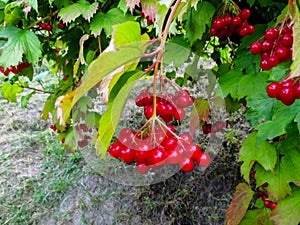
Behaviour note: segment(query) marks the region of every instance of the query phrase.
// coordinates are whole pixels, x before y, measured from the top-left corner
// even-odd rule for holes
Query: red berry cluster
[[[270,200],[268,200],[268,196],[269,197],[265,188],[268,186],[268,183],[265,183],[259,187],[257,191],[257,196],[262,198],[263,202],[264,202],[264,206],[267,208],[271,208],[269,209],[274,210],[276,208],[277,204],[277,202],[274,202]],[[255,180],[255,173],[257,172],[253,171],[250,174],[250,178],[251,180]]]
[[[209,134],[210,132],[211,136],[215,136],[216,132],[223,132],[226,127],[228,126],[227,122],[217,121],[219,122],[217,122],[212,125],[211,123],[205,122],[202,126],[202,130],[204,134]]]
[[[136,170],[138,173],[145,174],[151,169],[157,169],[164,165],[179,165],[180,169],[185,172],[189,172],[193,170],[196,162],[199,166],[208,166],[210,163],[210,156],[201,149],[197,144],[193,143],[192,138],[189,134],[182,134],[178,137],[175,137],[175,128],[171,125],[167,125],[163,127],[158,126],[152,134],[143,136],[137,133],[132,131],[128,128],[123,128],[120,133],[117,141],[111,144],[108,151],[113,158],[118,158],[129,164],[135,162]]]
[[[46,30],[50,32],[51,30],[52,32],[52,24],[48,24],[41,22],[38,24],[39,26],[42,30]]]
[[[294,103],[295,99],[300,99],[300,83],[296,83],[292,80],[284,80],[286,81],[277,82],[273,82],[268,85],[266,89],[267,93],[271,98],[275,98],[279,100],[284,104],[288,106]]]
[[[214,19],[210,31],[211,36],[216,36],[220,38],[223,37],[230,37],[234,34],[239,34],[240,36],[244,36],[253,34],[255,32],[255,28],[253,25],[249,25],[247,21],[248,18],[250,17],[251,13],[249,9],[243,9],[239,14],[234,17],[232,17],[228,15],[224,15],[221,17]]]
[[[265,183],[262,187],[262,190],[258,191],[257,195],[262,198],[263,202],[264,202],[264,206],[267,208],[271,208],[269,209],[274,210],[276,208],[277,204],[277,202],[272,202],[274,201],[268,200],[268,197],[267,192],[264,188],[269,184]]]
[[[266,31],[263,37],[259,40],[251,44],[250,48],[251,54],[261,54],[261,60],[260,65],[261,69],[265,70],[269,70],[278,65],[279,63],[288,61],[292,59],[292,53],[293,37],[292,28],[289,26],[283,26],[280,32],[277,28],[271,28]]]
[[[4,69],[4,67],[0,66],[0,72],[4,74],[6,76],[11,72],[15,74],[19,74],[23,69],[30,67],[30,64],[27,62],[22,62],[17,66],[11,66],[8,68]]]
[[[156,114],[158,115],[167,123],[174,119],[179,121],[183,120],[185,116],[185,112],[184,108],[191,106],[195,99],[191,96],[187,90],[183,90],[178,92],[177,92],[176,96],[169,94],[165,96],[160,97],[156,97]],[[146,90],[142,90],[140,94],[136,98],[136,105],[140,107],[144,107],[144,114],[147,119],[149,119],[152,117],[154,108],[153,105],[153,95]]]

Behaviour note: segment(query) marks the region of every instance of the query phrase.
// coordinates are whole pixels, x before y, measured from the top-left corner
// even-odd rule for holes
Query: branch
[[[19,87],[28,89],[33,90],[39,92],[51,94],[54,94],[54,92],[50,91],[46,91],[44,90],[31,87],[28,86],[28,87],[21,85],[19,85]]]

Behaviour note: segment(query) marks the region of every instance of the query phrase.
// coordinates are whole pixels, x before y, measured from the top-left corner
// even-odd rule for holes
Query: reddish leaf
[[[157,5],[156,7],[157,1],[155,0],[141,0],[142,13],[144,14],[145,18],[150,18],[148,19],[154,22],[155,20],[158,9]]]
[[[237,187],[236,186],[236,191],[233,196],[233,198],[230,205],[226,211],[226,219],[225,224],[228,225],[238,225],[245,215],[247,211],[249,205],[253,197],[254,193],[249,185],[245,183],[239,183]]]
[[[208,119],[210,111],[210,105],[208,101],[200,98],[199,98],[195,100],[194,104],[190,117],[190,131],[193,135],[199,126],[201,120],[204,121],[208,121]]]
[[[130,9],[131,13],[133,13],[133,8],[134,10],[135,6],[139,6],[140,4],[140,0],[126,0],[126,4],[127,2],[126,6]]]

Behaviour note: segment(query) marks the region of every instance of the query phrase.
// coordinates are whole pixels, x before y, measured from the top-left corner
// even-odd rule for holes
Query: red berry
[[[59,23],[58,25],[57,23],[57,27],[61,29],[64,29],[65,25],[63,23]]]
[[[261,58],[262,60],[267,59],[271,56],[270,55],[268,52],[262,52],[261,54]]]
[[[254,54],[259,54],[262,50],[262,46],[259,42],[255,42],[251,44],[250,49],[251,53]]]
[[[268,200],[266,200],[264,201],[264,205],[266,208],[270,208],[272,201]]]
[[[240,37],[241,36],[245,36],[249,34],[249,31],[247,25],[246,27],[242,27],[240,31],[239,32]]]
[[[240,16],[243,20],[247,20],[250,16],[251,15],[251,11],[248,9],[244,9],[240,12],[239,16],[240,14]]]
[[[196,161],[199,166],[203,166],[206,167],[210,165],[211,159],[208,153],[204,152],[203,151],[203,155],[202,153],[201,156],[197,159],[196,160]]]
[[[108,153],[114,158],[118,158],[120,155],[122,149],[124,149],[124,145],[123,147],[122,144],[120,142],[116,142],[114,143],[109,146]]]
[[[275,98],[278,96],[279,96],[280,93],[282,88],[280,84],[276,82],[274,82],[268,85],[266,90],[268,95],[270,96],[268,97]]]
[[[287,57],[289,53],[289,51],[286,47],[282,46],[280,46],[276,49],[275,54],[279,59],[281,59]]]
[[[175,138],[166,138],[161,144],[161,146],[165,148],[167,150],[174,150],[177,146],[178,140]]]
[[[188,144],[192,143],[193,139],[191,135],[184,133],[185,134],[181,134],[180,137],[183,141],[183,144]]]
[[[255,27],[252,25],[248,25],[248,35],[252,35],[255,31]]]
[[[279,36],[279,33],[278,29],[274,28],[271,28],[267,30],[264,36],[266,40],[272,41],[276,40]]]
[[[180,167],[183,172],[189,172],[193,170],[194,168],[194,164],[193,160],[192,160],[188,158],[184,158],[180,163]]]
[[[256,172],[254,171],[250,173],[250,178],[251,180],[255,180],[255,176]]]
[[[268,59],[263,59],[260,64],[261,69],[264,70],[270,70],[272,68],[270,64]]]
[[[164,115],[166,116],[161,116],[162,120],[167,123],[172,121],[173,117],[172,115]]]
[[[225,27],[226,24],[223,18],[216,18],[213,22],[212,27],[218,30],[224,27]]]
[[[201,157],[201,156],[203,153],[200,147],[196,144],[192,144],[194,143],[191,144],[186,147],[187,157],[191,158],[192,160],[196,160]]]
[[[153,113],[153,105],[146,105],[144,108],[144,114],[147,119],[150,119],[152,117]]]
[[[232,23],[233,26],[238,27],[242,25],[242,20],[240,16],[237,16],[233,18]]]
[[[193,103],[191,99],[190,100],[189,96],[184,96],[180,95],[177,97],[177,101],[176,103],[179,107],[184,108],[185,108],[192,105]]]
[[[86,139],[82,139],[84,140],[81,140],[77,142],[78,146],[82,148],[88,145],[88,140]]]
[[[271,51],[273,47],[274,43],[268,40],[264,40],[261,46],[262,46],[262,51],[265,52]]]
[[[122,160],[126,163],[132,163],[134,161],[135,157],[135,152],[134,150],[127,147],[126,147],[122,149],[121,150],[119,157]]]
[[[149,171],[149,169],[145,163],[143,163],[137,162],[136,165],[136,171],[141,174],[147,174]]]
[[[167,162],[170,164],[175,164],[179,163],[181,158],[181,154],[176,150],[169,150],[171,151],[167,151]]]
[[[176,108],[174,109],[174,113],[173,115],[175,120],[179,120],[180,121],[184,119],[185,115],[185,110],[182,108]]]
[[[171,133],[175,133],[176,130],[175,130],[174,126],[170,125],[168,125],[167,124],[166,129],[164,129],[165,134],[167,137],[171,137],[174,135]]]
[[[42,30],[46,30],[46,24],[41,22],[40,21],[39,25]]]
[[[268,195],[266,195],[263,191],[263,195],[261,197],[264,202],[268,197]]]
[[[279,98],[282,102],[284,104],[288,106],[294,103],[296,97],[296,93],[293,87],[283,87],[281,90],[280,95],[279,93]]]
[[[292,47],[293,41],[293,35],[289,33],[285,33],[287,34],[284,34],[281,40],[281,43],[287,47]]]
[[[281,86],[284,87],[293,87],[295,84],[294,80],[288,79],[290,80],[287,80],[280,82]]]
[[[151,158],[149,158],[148,163],[151,165],[161,165],[163,162],[167,157],[167,152],[161,148],[156,148],[153,152],[153,154]]]
[[[277,56],[273,55],[269,57],[271,58],[268,59],[268,62],[272,68],[278,65],[280,62]]]
[[[217,34],[217,29],[212,27],[210,30],[210,34],[213,36],[216,36]]]
[[[52,31],[52,25],[50,24],[46,24],[45,29],[45,30],[50,31]]]
[[[229,15],[225,15],[221,17],[225,20],[224,21],[226,26],[230,26],[232,23],[232,17],[229,16]]]
[[[294,89],[295,89],[296,97],[298,100],[300,97],[300,83],[296,83],[298,84],[295,84]]]
[[[273,210],[276,208],[277,204],[276,202],[271,202],[269,207],[272,211]]]

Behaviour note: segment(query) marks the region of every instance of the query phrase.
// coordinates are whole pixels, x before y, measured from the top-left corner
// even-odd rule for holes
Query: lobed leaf
[[[58,16],[62,19],[64,23],[68,23],[73,21],[80,16],[83,16],[83,18],[89,21],[91,21],[90,20],[96,12],[98,8],[99,4],[98,2],[95,2],[91,4],[85,0],[80,0],[79,2],[75,3],[74,3],[63,8],[62,8],[58,14]]]
[[[274,225],[274,222],[269,220],[269,218],[271,214],[271,210],[267,208],[260,208],[262,209],[248,210],[245,216],[239,224],[240,225]]]
[[[277,152],[274,146],[266,141],[262,142],[259,146],[256,145],[257,139],[257,133],[255,132],[251,133],[243,143],[239,154],[239,160],[237,161],[242,161],[243,163],[241,167],[241,173],[244,177],[244,178],[249,184],[250,180],[249,179],[250,171],[252,167],[256,161],[261,164],[263,168],[268,171],[272,171],[275,167],[277,160]]]
[[[29,62],[33,64],[38,61],[42,53],[41,50],[41,46],[40,42],[38,38],[32,31],[28,30],[23,30],[16,27],[7,27],[0,31],[0,36],[8,39],[6,43],[1,47],[0,64],[4,67],[8,67],[12,65],[17,66],[21,62],[22,62],[23,54]]]
[[[194,103],[193,108],[190,115],[190,123],[189,128],[191,133],[194,134],[197,128],[199,128],[200,121],[208,121],[209,116],[210,112],[210,105],[208,100],[200,99],[202,98],[197,98]]]
[[[289,196],[285,198],[278,202],[278,204],[274,211],[273,211],[271,216],[270,219],[271,220],[275,222],[275,225],[298,225],[300,222],[300,215],[299,217],[300,209],[300,189],[296,189],[292,194],[292,196]]]

